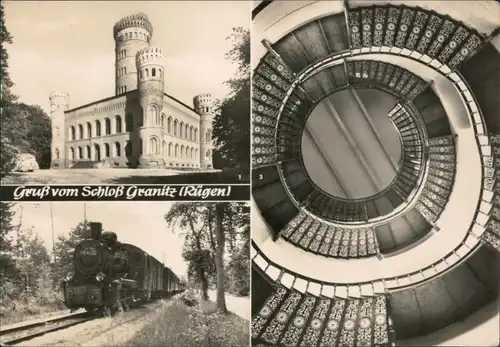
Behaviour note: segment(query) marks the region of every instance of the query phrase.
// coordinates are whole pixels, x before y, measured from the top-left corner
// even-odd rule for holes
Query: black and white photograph
[[[252,108],[252,346],[498,346],[500,339],[499,290],[500,276],[500,177],[494,169],[500,167],[500,1],[369,1],[345,0],[339,1],[254,1],[251,30]]]
[[[250,2],[200,1],[94,1],[2,1],[2,77],[1,184],[160,184],[183,183],[249,183],[250,151]]]
[[[201,202],[87,202],[9,203],[1,202],[0,305],[0,342],[2,346],[196,346],[230,347],[250,345],[250,208],[248,203],[226,202],[207,203]]]

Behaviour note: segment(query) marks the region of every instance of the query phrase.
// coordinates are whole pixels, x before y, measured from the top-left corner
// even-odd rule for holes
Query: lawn
[[[209,301],[201,303],[193,307],[187,307],[178,297],[163,303],[163,307],[154,314],[146,316],[149,322],[125,344],[130,346],[201,347],[230,347],[249,346],[249,322],[231,313],[224,315],[217,312],[215,303]]]
[[[138,169],[116,168],[110,169],[104,168],[102,169],[64,169],[60,170],[54,169],[38,170],[34,172],[24,173],[16,173],[2,174],[0,183],[3,184],[73,184],[174,184],[178,183],[193,184],[204,184],[217,183],[226,184],[249,183],[249,173],[236,169],[228,169],[220,171],[202,172],[191,172],[160,169]]]

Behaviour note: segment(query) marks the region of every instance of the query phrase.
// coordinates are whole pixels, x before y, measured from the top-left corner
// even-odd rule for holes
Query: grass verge
[[[153,314],[146,316],[148,321],[125,345],[132,346],[200,347],[230,347],[249,346],[249,322],[231,313],[224,315],[217,312],[215,302],[205,302],[193,307],[186,306],[179,299],[175,298],[173,300],[163,303],[162,308]]]

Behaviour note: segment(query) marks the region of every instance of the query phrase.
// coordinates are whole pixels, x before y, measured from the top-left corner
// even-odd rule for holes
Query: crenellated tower
[[[69,110],[69,96],[67,93],[55,91],[49,95],[50,108],[51,130],[52,134],[51,147],[51,168],[65,168],[67,155],[65,146],[66,140],[66,133],[64,111]]]
[[[212,126],[214,118],[214,100],[209,92],[208,93],[200,94],[194,97],[193,101],[195,110],[200,116],[200,167],[203,169],[213,169],[213,135]]]
[[[144,13],[138,13],[121,19],[113,26],[113,33],[115,41],[115,94],[119,95],[137,88],[137,79],[136,58],[137,52],[144,48],[148,47],[152,37],[153,29],[152,25]]]
[[[160,166],[164,164],[164,157],[162,154],[162,148],[163,130],[161,122],[161,115],[163,107],[164,93],[164,73],[165,57],[161,48],[151,46],[140,50],[136,55],[136,66],[138,73],[137,83],[139,94],[139,101],[142,111],[142,118],[139,119],[139,136],[142,141],[142,149],[139,160],[139,167]]]

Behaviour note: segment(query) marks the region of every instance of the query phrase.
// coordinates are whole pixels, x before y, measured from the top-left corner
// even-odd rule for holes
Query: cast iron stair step
[[[447,16],[441,15],[433,11],[428,11],[421,8],[412,8],[405,6],[375,6],[352,9],[348,10],[348,25],[350,32],[351,49],[375,46],[397,47],[402,49],[415,50],[437,60],[443,64],[447,64],[451,68],[456,68],[469,57],[479,50],[484,40],[482,35]]]
[[[343,13],[333,15],[311,22],[295,30],[291,33],[285,36],[273,45],[273,49],[280,55],[293,72],[298,73],[317,61],[335,53],[347,50],[349,47],[345,22],[345,17]]]
[[[268,298],[260,310],[252,319],[252,334],[253,344],[258,344],[282,346],[326,346],[330,347],[343,346],[390,346],[390,332],[387,297],[383,295],[365,298],[334,298],[319,297],[309,294],[305,294],[293,289],[277,286],[275,290]]]
[[[482,236],[482,238],[485,242],[498,251],[500,251],[500,170],[497,168],[500,168],[500,134],[491,134],[490,138],[494,159],[494,167],[496,167],[496,185],[494,188],[494,192],[495,194],[492,203],[492,207],[490,211],[490,218],[486,226],[485,232]]]
[[[280,236],[284,239],[298,247],[310,252],[328,257],[345,258],[358,258],[377,255],[377,247],[372,228],[345,228],[335,227],[319,219],[311,217],[302,211],[281,231]]]
[[[428,177],[423,190],[416,207],[425,217],[431,224],[435,223],[443,211],[448,201],[453,185],[455,175],[456,163],[456,152],[454,136],[445,136],[447,137],[434,138],[428,140],[428,149],[430,154],[429,163]]]

